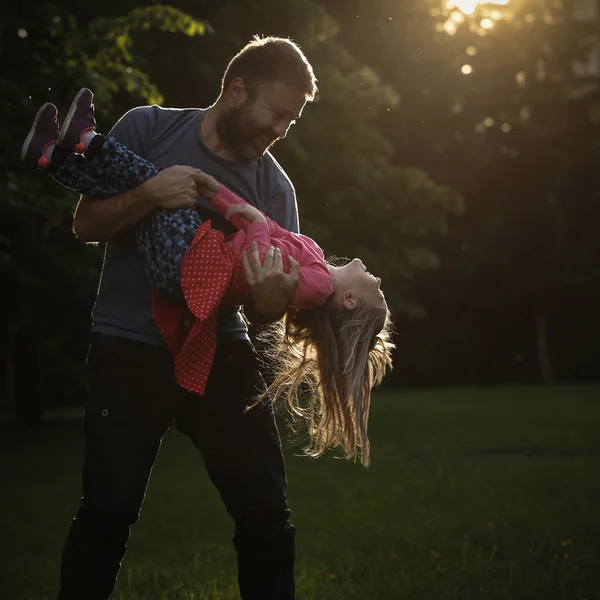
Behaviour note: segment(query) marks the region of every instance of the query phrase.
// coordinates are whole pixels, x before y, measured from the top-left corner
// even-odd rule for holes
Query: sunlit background
[[[108,10],[90,23],[73,1],[36,14],[14,13],[2,30],[2,90],[6,90],[4,146],[18,145],[20,132],[41,101],[52,100],[63,107],[76,85],[94,84],[100,122],[106,128],[135,103],[206,105],[212,103],[223,69],[237,45],[257,31],[281,33],[299,39],[322,77],[318,99],[276,151],[297,185],[304,230],[319,239],[331,254],[364,254],[366,264],[379,264],[391,305],[410,320],[405,327],[432,328],[423,339],[438,338],[432,319],[438,297],[427,285],[448,286],[444,278],[451,268],[465,274],[461,294],[479,296],[486,271],[504,265],[510,299],[528,297],[507,319],[534,321],[533,334],[523,325],[503,329],[517,332],[504,349],[513,370],[535,378],[541,345],[548,351],[550,308],[544,308],[556,269],[572,272],[557,256],[552,240],[568,247],[567,226],[559,221],[578,192],[564,190],[586,176],[573,177],[596,148],[587,118],[596,123],[600,115],[596,94],[599,86],[598,2],[594,0],[490,0],[424,0],[407,4],[388,0],[351,0],[296,0],[284,7],[275,1],[243,2],[231,27],[227,19],[234,0],[223,0],[223,6],[182,0],[168,10],[127,0],[118,18]],[[80,318],[66,319],[64,330],[77,329],[79,344],[85,347],[89,312],[98,278],[99,250],[77,246],[71,232],[72,198],[48,182],[29,178],[9,161],[3,164],[7,191],[0,220],[0,248],[5,253],[6,277],[16,292],[6,295],[15,303],[2,334],[8,358],[6,372],[11,373],[16,354],[40,352],[44,376],[59,388],[74,376],[74,361],[49,366],[67,337],[27,302],[59,280],[78,291]],[[546,268],[531,267],[531,274],[548,276],[534,291],[516,277],[526,257],[547,256]],[[28,252],[45,244],[56,270],[39,272]],[[412,365],[411,382],[425,378],[413,347],[403,356],[404,376]],[[536,203],[546,220],[532,224],[517,212]],[[409,211],[397,211],[395,197],[404,193],[414,196]],[[374,187],[389,215],[370,212]],[[467,356],[480,356],[483,339],[473,337]],[[589,256],[584,235],[578,235],[578,256]],[[29,343],[12,351],[22,331],[29,331]],[[378,251],[379,236],[366,235],[384,229],[385,254]],[[455,368],[438,380],[479,369]],[[30,207],[37,207],[38,229],[31,228]],[[486,256],[484,268],[473,268],[472,256]],[[8,375],[6,396],[13,396],[15,375]],[[508,248],[519,248],[510,259],[498,259]],[[310,157],[314,182],[306,177],[306,164]],[[418,169],[420,179],[412,180],[405,169]],[[533,242],[542,245],[545,252],[526,250]],[[72,271],[87,279],[85,285],[70,276]],[[178,53],[187,59],[175,65],[171,57]],[[54,308],[59,315],[64,303],[57,297]],[[530,356],[526,369],[521,367],[520,356]],[[369,221],[358,228],[356,214]],[[347,176],[348,172],[361,183],[357,187]],[[521,199],[510,205],[505,195]],[[320,193],[327,202],[315,201]]]
[[[6,121],[4,147],[18,146],[20,133],[41,101],[52,100],[62,108],[77,85],[93,84],[101,125],[106,128],[134,104],[210,105],[225,65],[239,44],[257,31],[286,34],[301,42],[320,76],[320,95],[276,152],[297,185],[304,231],[321,241],[331,254],[364,254],[366,264],[379,264],[390,302],[409,328],[432,329],[416,339],[437,340],[435,286],[454,289],[444,278],[453,269],[465,276],[452,311],[480,295],[486,273],[503,265],[507,299],[498,310],[513,324],[500,332],[515,332],[503,348],[509,371],[536,379],[538,364],[549,347],[550,310],[545,297],[557,298],[555,270],[574,272],[556,252],[577,238],[577,256],[589,257],[584,234],[569,238],[562,217],[578,191],[564,191],[587,176],[578,172],[597,147],[587,117],[595,124],[600,117],[596,96],[599,86],[598,2],[594,0],[426,0],[404,3],[393,0],[295,0],[289,3],[242,1],[230,26],[234,0],[219,3],[178,0],[170,10],[125,0],[121,16],[107,10],[88,24],[88,14],[72,0],[65,0],[53,10],[9,15],[3,22],[2,85],[6,99],[0,114]],[[0,221],[0,265],[7,265],[6,278],[15,291],[7,296],[15,305],[1,335],[7,354],[7,396],[14,396],[16,355],[39,353],[44,377],[59,389],[83,382],[73,357],[53,366],[51,359],[68,337],[85,347],[89,312],[97,284],[100,250],[78,246],[71,234],[72,198],[48,182],[29,178],[8,160],[2,163],[6,190]],[[396,372],[412,381],[449,381],[471,381],[478,371],[468,359],[445,372],[446,358],[428,375],[421,374],[430,355],[425,342],[420,355],[413,347],[401,357],[405,369]],[[68,318],[62,329],[56,331],[31,299],[40,297],[40,291],[58,287],[76,289],[80,318]],[[531,267],[527,285],[517,278],[525,260],[534,255],[548,258],[545,268]],[[28,252],[46,245],[43,256],[56,268],[39,272]],[[482,338],[471,337],[465,354],[471,357],[492,352]],[[545,220],[531,223],[517,211],[535,205]],[[397,211],[396,196],[411,196],[410,210]],[[388,214],[372,212],[374,188]],[[12,350],[22,331],[28,331],[29,343]],[[62,315],[62,298],[55,297],[54,311]],[[485,268],[473,267],[475,257],[484,257]],[[31,207],[36,207],[37,229],[32,226]],[[70,274],[74,272],[86,278],[84,285]],[[309,158],[313,180],[305,177]],[[514,322],[534,323],[532,331]],[[531,285],[541,273],[545,276],[537,287]],[[510,258],[501,258],[508,248],[515,249]],[[528,252],[534,242],[545,249]],[[521,307],[509,314],[510,301]],[[502,382],[504,375],[485,375]],[[174,64],[176,53],[186,59]],[[385,254],[376,245],[384,240]]]
[[[511,0],[494,0],[491,2],[479,2],[472,0],[446,0],[441,7],[432,9],[433,16],[443,15],[447,19],[443,22],[438,23],[437,27],[439,31],[445,31],[450,35],[454,35],[462,24],[466,24],[472,31],[476,31],[480,35],[484,35],[501,19],[509,20],[513,14],[506,8]]]
[[[187,0],[98,2],[28,0],[6,3],[0,22],[0,352],[0,539],[5,540],[0,569],[0,600],[43,600],[56,597],[61,545],[80,498],[81,414],[85,399],[90,322],[105,247],[80,244],[71,232],[76,195],[19,162],[20,147],[40,104],[54,101],[62,117],[80,86],[93,87],[99,130],[105,133],[131,107],[156,103],[170,107],[206,107],[216,100],[226,63],[254,33],[290,36],[301,44],[319,79],[319,95],[273,152],[296,189],[302,231],[316,240],[328,255],[360,257],[379,278],[395,322],[394,370],[374,396],[369,423],[372,452],[371,470],[327,456],[317,461],[302,458],[303,427],[292,435],[284,418],[280,427],[288,468],[288,496],[298,534],[298,598],[338,600],[597,600],[600,587],[598,560],[600,478],[600,318],[600,184],[600,18],[597,0]],[[166,437],[114,596],[117,600],[239,600],[231,522],[192,445],[173,428]]]

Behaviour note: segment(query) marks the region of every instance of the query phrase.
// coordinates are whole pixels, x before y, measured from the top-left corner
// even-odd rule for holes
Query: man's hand
[[[260,210],[249,204],[245,203],[237,204],[230,207],[227,211],[225,217],[228,221],[235,215],[240,215],[249,222],[261,222],[266,223],[266,219]]]
[[[277,248],[269,246],[261,266],[258,245],[254,241],[251,245],[249,254],[244,252],[242,258],[247,279],[254,306],[254,312],[258,313],[258,319],[263,324],[278,320],[283,316],[299,280],[300,265],[292,257],[288,257],[290,267],[288,275],[283,272],[283,263],[281,251]],[[256,323],[257,319],[252,319]]]
[[[195,177],[203,174],[201,170],[187,166],[175,165],[161,171],[155,176],[145,182],[138,188],[139,193],[149,198],[156,208],[163,208],[171,210],[194,207],[199,193]]]

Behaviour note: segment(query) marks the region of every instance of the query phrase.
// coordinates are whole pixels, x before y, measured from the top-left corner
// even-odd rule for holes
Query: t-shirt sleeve
[[[131,109],[120,118],[108,134],[108,136],[112,137],[118,142],[126,146],[133,152],[146,159],[152,140],[152,133],[156,124],[157,118],[156,106],[142,106]]]
[[[295,233],[299,233],[299,222],[297,202],[294,187],[285,187],[274,194],[269,205],[269,209],[266,213],[269,217],[284,229]]]

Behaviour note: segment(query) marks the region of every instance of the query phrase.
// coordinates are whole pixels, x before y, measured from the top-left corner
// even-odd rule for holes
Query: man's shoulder
[[[194,120],[201,118],[201,114],[206,109],[190,108],[169,108],[156,105],[146,105],[132,108],[115,124],[109,134],[117,140],[145,158],[151,159],[152,149],[158,144],[164,143],[169,144],[176,132],[187,131]]]
[[[266,175],[274,187],[280,187],[283,191],[291,194],[295,194],[295,189],[291,180],[283,168],[269,151],[267,151],[260,160],[263,163]]]
[[[207,109],[193,108],[179,108],[165,107],[155,104],[153,105],[144,105],[135,107],[129,110],[124,116],[131,120],[151,122],[154,123],[168,123],[193,118],[204,112]]]
[[[151,131],[159,127],[166,127],[177,122],[184,122],[187,120],[195,118],[206,109],[190,108],[169,108],[156,105],[141,105],[133,108],[126,112],[116,123],[110,133],[118,134],[124,131],[131,131],[146,132]]]

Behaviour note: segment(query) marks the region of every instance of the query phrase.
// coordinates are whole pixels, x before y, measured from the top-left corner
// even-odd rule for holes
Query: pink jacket
[[[288,255],[300,263],[300,276],[298,285],[292,298],[292,304],[302,311],[321,305],[333,292],[332,281],[322,250],[312,239],[300,234],[290,232],[282,228],[268,217],[266,223],[258,222],[250,223],[238,215],[234,215],[231,222],[240,231],[228,237],[226,241],[230,244],[236,255],[241,257],[243,251],[248,250],[253,241],[257,242],[262,265],[267,250],[270,245],[280,249],[282,254],[284,271],[289,272]],[[230,206],[246,202],[222,185],[218,192],[210,202],[213,207],[224,216]]]
[[[168,303],[152,291],[152,303],[155,322],[166,344],[174,355],[175,377],[177,383],[189,391],[199,394],[204,393],[216,350],[217,338],[217,317],[220,306],[224,304],[243,304],[249,300],[245,275],[241,262],[242,252],[248,249],[253,241],[257,242],[262,264],[266,250],[271,244],[281,250],[285,272],[289,271],[288,255],[300,263],[299,283],[292,298],[292,304],[303,311],[323,304],[333,291],[332,280],[321,249],[311,238],[284,230],[266,216],[267,223],[250,223],[239,215],[234,215],[230,222],[240,230],[225,240],[222,233],[211,228],[210,221],[201,224],[185,256],[181,270],[181,285],[186,304]],[[230,206],[245,202],[222,185],[210,204],[224,216]]]

